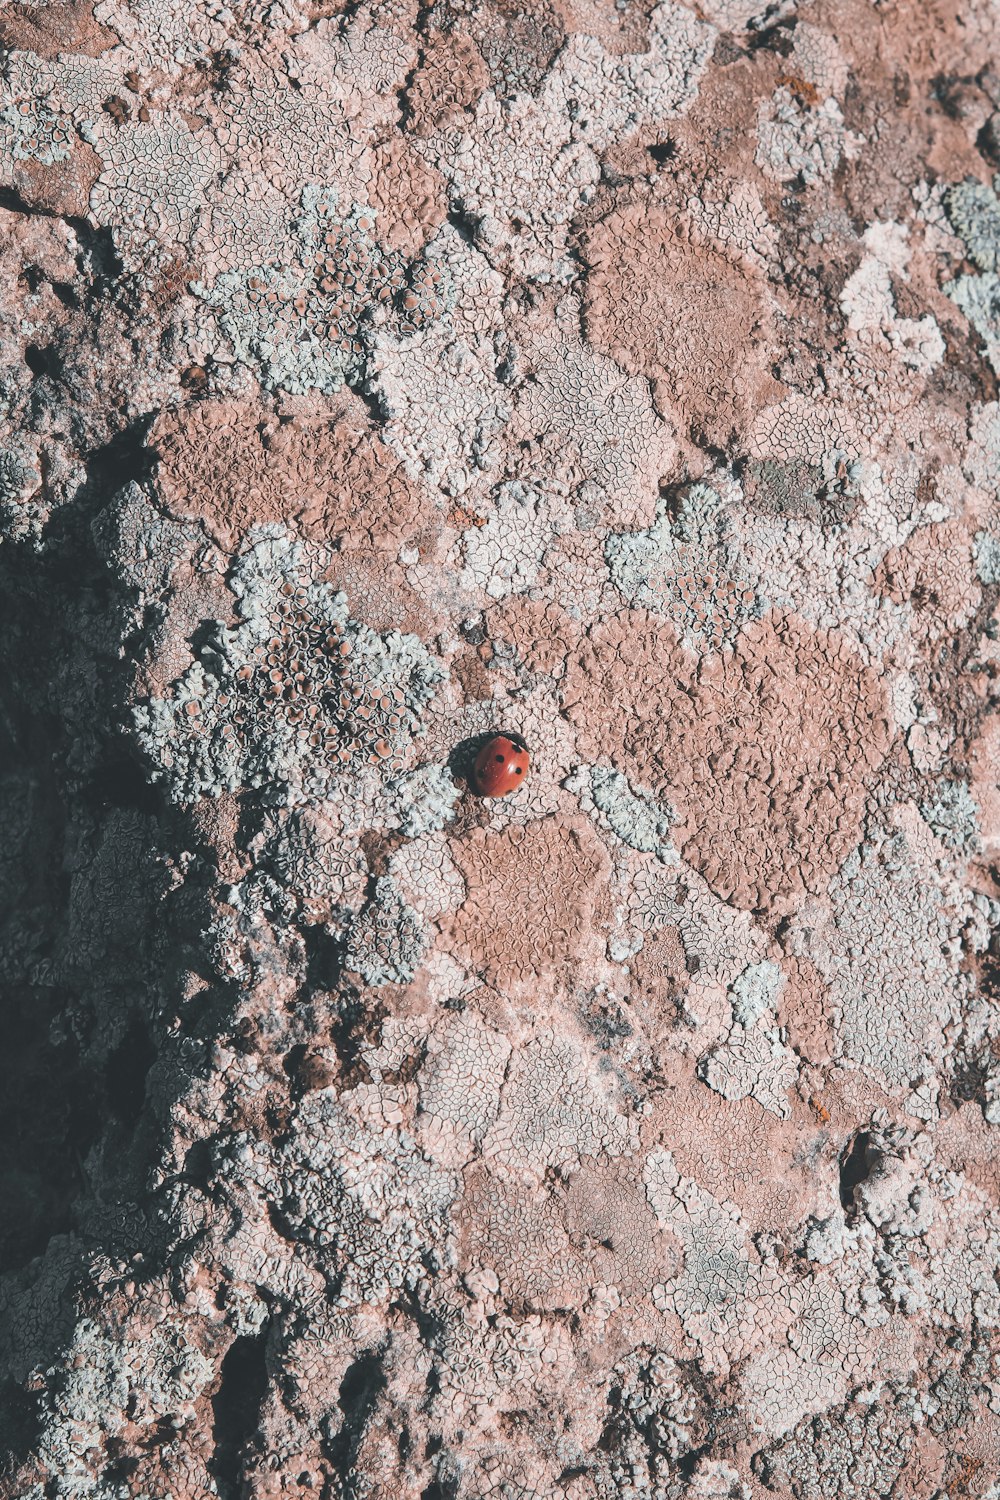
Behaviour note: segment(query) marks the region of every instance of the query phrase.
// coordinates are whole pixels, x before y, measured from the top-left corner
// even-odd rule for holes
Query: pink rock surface
[[[931,1500],[1000,1498],[1000,214],[1000,18],[991,0],[916,6],[885,0],[560,0],[414,3],[50,4],[0,4],[0,506],[3,1063],[0,1122],[0,1497],[22,1500]],[[482,800],[468,784],[478,750],[498,730],[524,737],[531,773],[510,797]]]

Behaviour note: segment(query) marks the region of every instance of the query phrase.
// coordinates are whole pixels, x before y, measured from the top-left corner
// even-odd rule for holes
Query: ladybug
[[[527,746],[520,736],[512,732],[493,735],[483,746],[477,755],[470,783],[477,794],[484,797],[497,798],[505,796],[516,789],[526,779],[530,761]]]

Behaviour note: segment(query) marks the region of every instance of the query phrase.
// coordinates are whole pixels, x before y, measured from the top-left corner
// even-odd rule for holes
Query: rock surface
[[[885,0],[430,0],[190,0],[0,3],[0,769],[5,791],[0,857],[0,1495],[15,1500],[938,1500],[1000,1496],[1000,43],[995,3]],[[509,798],[477,800],[466,779],[487,734],[523,735],[531,774]]]

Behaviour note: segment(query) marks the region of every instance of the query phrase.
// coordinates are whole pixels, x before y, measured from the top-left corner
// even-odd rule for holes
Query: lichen
[[[997,7],[735,0],[361,0],[345,7],[284,0],[29,2],[0,7],[0,789],[0,979],[5,1005],[0,1074],[0,1490],[32,1500],[419,1500],[994,1499],[1000,1464],[998,853],[1000,849],[1000,402],[1000,16]],[[481,798],[469,780],[482,744],[500,730],[524,739],[529,772],[509,797]]]
[[[417,637],[396,632],[384,637],[350,619],[346,597],[308,573],[306,550],[277,527],[263,528],[233,565],[230,582],[239,623],[231,628],[220,623],[169,694],[136,707],[133,717],[137,740],[176,799],[182,802],[244,788],[265,790],[277,800],[304,801],[328,795],[345,769],[401,771],[422,710],[443,672]]]

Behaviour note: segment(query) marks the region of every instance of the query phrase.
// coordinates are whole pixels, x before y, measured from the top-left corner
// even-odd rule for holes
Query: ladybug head
[[[490,734],[489,738],[501,737],[507,739],[520,751],[527,753],[528,749],[527,743],[519,733],[506,729],[493,729]]]

